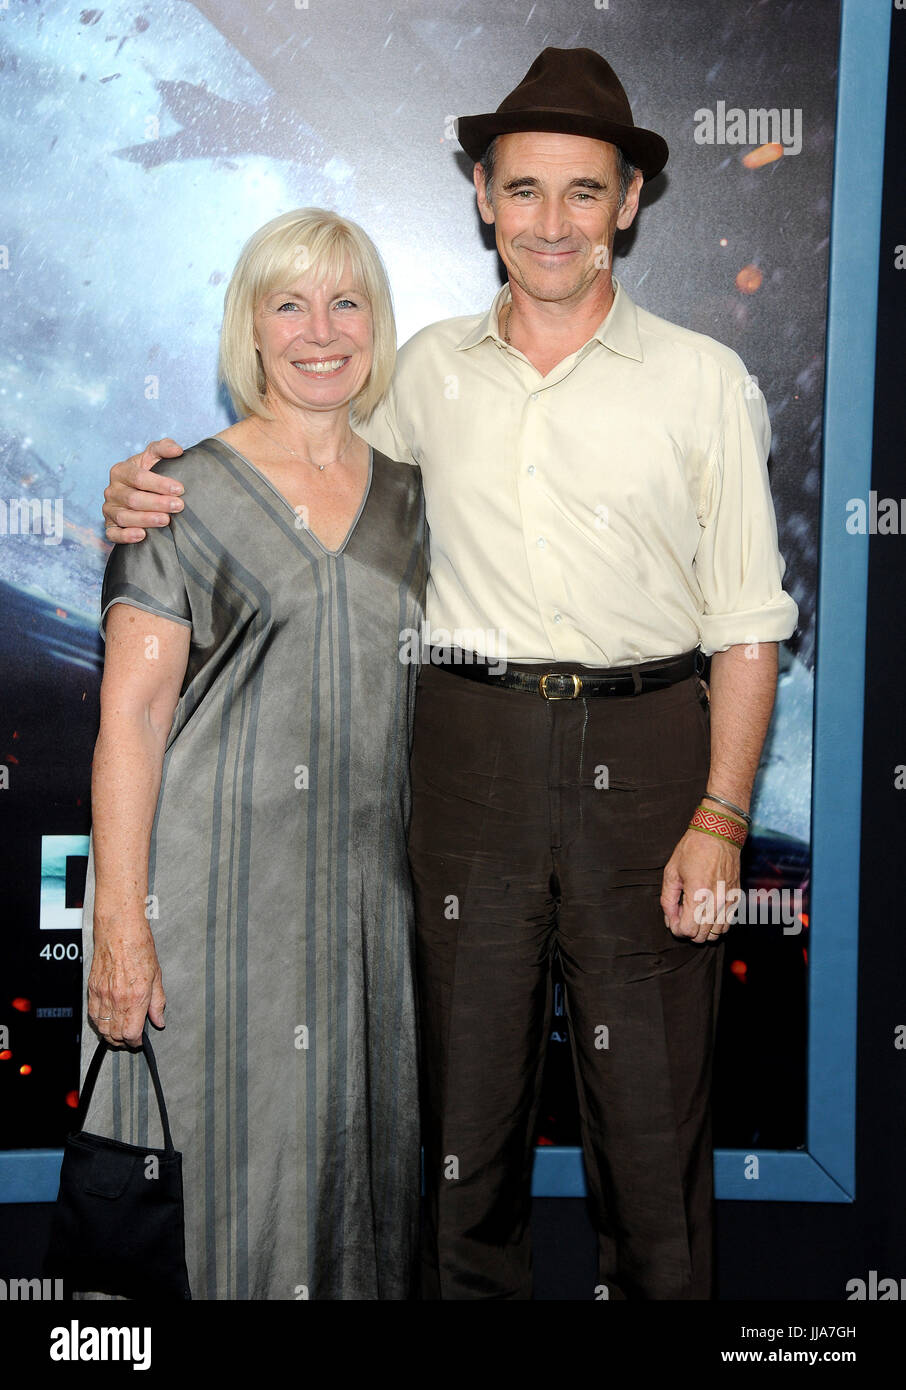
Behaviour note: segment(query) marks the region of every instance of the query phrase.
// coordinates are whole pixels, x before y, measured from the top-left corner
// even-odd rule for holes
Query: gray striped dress
[[[365,500],[341,548],[327,552],[262,473],[224,441],[211,438],[156,468],[185,482],[185,510],[140,544],[115,547],[105,574],[101,609],[122,601],[192,627],[189,664],[166,751],[151,846],[148,908],[167,998],[166,1029],[151,1029],[176,1147],[183,1153],[188,1271],[194,1299],[401,1299],[409,1296],[420,1189],[411,897],[406,842],[409,802],[408,761],[417,669],[400,655],[404,632],[421,628],[427,561],[420,471],[372,451]],[[139,1145],[162,1143],[153,1091],[142,1055],[116,1050],[104,1062],[85,1128]],[[91,858],[85,906],[85,981],[90,970],[94,879]],[[83,1022],[82,1077],[98,1040],[86,1018]]]

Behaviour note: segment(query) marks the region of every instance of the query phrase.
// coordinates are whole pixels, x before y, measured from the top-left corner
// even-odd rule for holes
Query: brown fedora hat
[[[668,162],[668,146],[658,134],[635,126],[627,95],[611,66],[598,54],[587,48],[560,49],[548,47],[537,57],[518,86],[503,101],[495,113],[458,118],[457,135],[461,146],[477,163],[494,137],[513,132],[538,131],[582,135],[616,144],[649,180]]]

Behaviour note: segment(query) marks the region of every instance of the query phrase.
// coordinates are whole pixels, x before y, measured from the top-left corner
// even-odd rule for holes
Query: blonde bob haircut
[[[348,262],[354,286],[369,300],[372,316],[373,359],[371,369],[363,387],[350,406],[354,420],[365,422],[388,391],[396,361],[396,330],[389,284],[378,250],[362,229],[356,224],[329,210],[305,207],[280,215],[257,230],[244,246],[227,289],[220,342],[219,373],[240,416],[251,414],[267,419],[275,418],[265,406],[266,381],[254,339],[253,319],[261,299],[276,289],[288,289],[303,277],[313,276],[319,282],[337,283]]]

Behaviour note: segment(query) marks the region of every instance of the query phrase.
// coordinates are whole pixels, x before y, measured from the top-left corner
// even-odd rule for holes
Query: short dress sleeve
[[[122,602],[190,627],[192,623],[191,609],[171,523],[165,527],[148,528],[145,539],[136,543],[116,545],[108,558],[102,586],[100,628],[101,636],[105,637],[106,615],[114,603]]]

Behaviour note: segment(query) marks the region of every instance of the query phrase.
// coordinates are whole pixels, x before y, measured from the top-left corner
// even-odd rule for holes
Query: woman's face
[[[337,281],[323,282],[308,273],[266,294],[259,303],[254,316],[254,336],[267,384],[267,398],[270,405],[329,412],[346,406],[361,392],[370,373],[373,351],[371,305],[354,281],[348,263]]]

